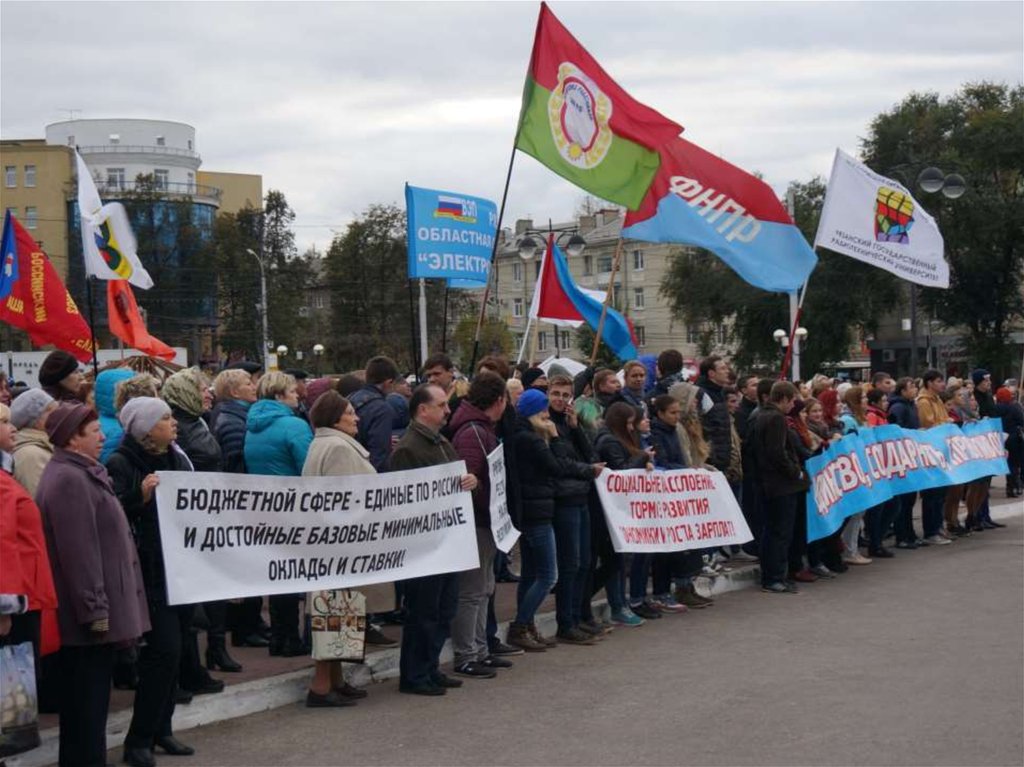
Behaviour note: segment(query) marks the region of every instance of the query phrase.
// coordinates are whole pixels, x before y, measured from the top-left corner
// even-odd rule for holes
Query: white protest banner
[[[339,477],[284,477],[214,473],[158,472],[157,505],[170,605],[252,596],[348,588],[475,568],[479,565],[471,497],[459,484],[466,465],[461,461],[428,468],[382,474]]]
[[[606,469],[597,479],[597,487],[615,551],[640,553],[665,552],[739,544],[752,540],[752,536],[723,473],[699,469],[647,472],[641,469],[611,471]]]
[[[519,531],[514,527],[507,505],[506,480],[504,452],[504,446],[500,444],[487,457],[489,469],[490,487],[490,497],[489,502],[492,534],[497,548],[506,554],[510,552],[520,535]]]

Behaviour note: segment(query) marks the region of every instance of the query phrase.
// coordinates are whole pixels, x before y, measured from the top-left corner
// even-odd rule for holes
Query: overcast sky
[[[455,3],[173,2],[4,2],[0,3],[0,134],[4,139],[43,137],[46,123],[67,119],[69,107],[81,118],[147,118],[183,121],[194,126],[205,169],[263,174],[265,189],[281,189],[296,212],[299,245],[327,248],[333,235],[371,202],[403,202],[403,182],[474,194],[500,201],[539,4],[534,2]],[[616,80],[635,97],[684,125],[686,137],[747,170],[760,171],[779,192],[790,182],[827,174],[837,145],[855,154],[871,119],[917,89],[949,95],[966,81],[1020,82],[1024,71],[1024,2],[720,2],[608,3],[553,1],[552,10]],[[568,219],[583,194],[524,154],[517,154],[504,225],[520,217]]]

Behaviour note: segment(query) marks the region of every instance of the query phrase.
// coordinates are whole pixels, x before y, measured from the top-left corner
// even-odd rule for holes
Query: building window
[[[109,134],[109,143],[115,145],[120,144],[120,138],[119,134]]]
[[[25,187],[36,187],[36,166],[33,164],[24,166],[24,183]]]
[[[645,308],[645,299],[644,288],[640,287],[633,290],[634,295],[633,300],[634,309],[641,310]]]
[[[194,173],[188,171],[187,178],[187,184],[188,188],[187,190],[190,194],[195,192],[195,184]]]
[[[593,259],[591,255],[587,255],[583,257],[583,275],[588,276],[593,274]]]
[[[522,282],[522,264],[519,262],[513,262],[512,267],[512,278],[514,282]]]
[[[154,185],[157,190],[167,190],[169,187],[168,183],[169,181],[169,171],[165,169],[154,169]]]
[[[538,350],[546,350],[548,341],[547,340],[547,331],[540,331],[537,336],[538,340]]]
[[[642,347],[646,345],[646,340],[645,327],[637,324],[634,328],[638,345]]]
[[[688,324],[686,330],[686,339],[688,344],[697,344],[700,342],[701,334],[701,330],[699,324]]]
[[[524,303],[522,298],[513,298],[513,317],[519,318],[523,317],[523,303]]]
[[[535,270],[534,279],[539,279],[542,262],[542,259],[538,258],[534,264]]]
[[[68,146],[73,147],[75,146],[75,136],[76,135],[72,134],[68,136],[67,143]]]
[[[313,305],[315,309],[321,309],[325,308],[325,297],[322,291],[316,291],[313,295]]]
[[[515,347],[517,349],[521,349],[523,345],[524,335],[525,334],[517,333],[513,335],[514,339]]]
[[[17,167],[12,165],[13,166],[5,166],[5,186],[8,188],[15,188],[17,184]]]
[[[33,206],[27,206],[25,210],[25,224],[27,229],[32,230],[36,229],[38,221],[37,207]]]
[[[633,267],[634,271],[644,271],[644,254],[642,250],[637,249],[633,251]]]
[[[193,143],[192,139],[188,139],[187,142],[187,147],[190,152],[193,148]]]
[[[125,168],[107,168],[107,176],[106,187],[114,189],[123,189],[125,184]]]
[[[723,323],[717,324],[716,333],[717,343],[720,345],[724,345],[728,339],[728,331],[727,326]]]
[[[156,136],[156,145],[159,146],[165,146],[166,144],[165,137],[163,136]]]
[[[612,305],[615,307],[621,307],[621,284],[614,284],[611,289],[612,289]]]
[[[560,348],[564,350],[569,348],[571,343],[570,338],[570,334],[568,330],[559,331],[559,338]]]
[[[611,272],[612,266],[612,255],[603,255],[598,257],[597,268],[599,273],[607,273]]]

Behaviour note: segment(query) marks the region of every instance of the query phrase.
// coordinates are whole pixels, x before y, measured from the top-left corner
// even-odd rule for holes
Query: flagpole
[[[528,321],[525,330],[522,343],[516,360],[516,365],[520,364],[523,358],[524,353],[530,337],[530,330],[533,318],[532,316],[528,316]]]
[[[92,360],[94,376],[94,381],[98,376],[98,348],[96,339],[94,305],[94,300],[92,284],[96,278],[87,274],[86,279],[86,286],[90,337],[93,353],[93,360]]]
[[[614,280],[619,267],[623,240],[621,233],[617,242],[610,275],[608,286],[599,321],[590,360],[590,366],[593,367],[596,363],[597,356],[609,305],[614,292]]]
[[[411,335],[411,343],[412,353],[411,358],[417,382],[419,379],[419,364],[417,351],[416,316],[415,303],[413,287],[413,281],[408,279],[410,313]]]
[[[446,353],[448,312],[449,290],[447,279],[445,282],[444,295],[442,331],[441,348],[442,353]]]
[[[495,262],[502,222],[506,205],[508,192],[515,159],[520,126],[518,126],[514,140],[501,201],[490,261],[491,272],[487,281],[481,303],[480,310],[476,327],[469,371],[471,376],[478,357],[480,338],[484,321],[492,277],[496,280],[496,266]]]

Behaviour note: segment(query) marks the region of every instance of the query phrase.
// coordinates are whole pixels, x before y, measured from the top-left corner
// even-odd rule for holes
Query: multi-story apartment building
[[[583,288],[607,291],[611,280],[612,265],[624,217],[619,209],[605,209],[581,216],[575,221],[544,226],[529,220],[518,220],[514,228],[501,231],[494,267],[497,314],[510,328],[516,339],[516,352],[525,340],[527,344],[525,359],[539,360],[556,353],[579,360],[588,355],[578,349],[575,331],[545,323],[529,322],[528,314],[541,263],[540,256],[524,261],[517,250],[520,241],[530,234],[540,242],[548,231],[562,232],[561,247],[565,252],[565,243],[570,232],[578,233],[587,242],[583,252],[567,258],[574,280]],[[698,358],[701,340],[709,338],[715,352],[728,354],[730,349],[728,324],[712,327],[700,324],[687,325],[673,319],[667,300],[660,293],[661,284],[674,256],[687,250],[685,246],[644,242],[626,239],[622,245],[619,268],[612,285],[614,305],[633,321],[640,354],[656,354],[667,348],[677,348],[687,358]]]

